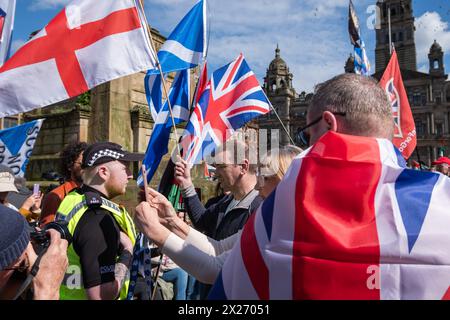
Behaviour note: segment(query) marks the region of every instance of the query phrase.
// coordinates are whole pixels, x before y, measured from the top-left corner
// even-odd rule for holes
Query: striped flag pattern
[[[381,139],[350,136],[329,132],[314,145],[295,159],[284,179],[249,220],[223,268],[210,295],[212,299],[425,299],[450,299],[450,215],[448,211],[450,204],[450,178],[436,173],[422,172],[405,168],[403,160],[391,142]]]

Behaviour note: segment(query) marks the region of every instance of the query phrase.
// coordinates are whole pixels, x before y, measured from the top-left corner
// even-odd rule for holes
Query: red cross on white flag
[[[28,111],[55,103],[78,95],[98,85],[111,80],[155,67],[155,54],[151,47],[143,19],[143,13],[137,5],[135,0],[74,0],[66,7],[43,29],[12,56],[0,69],[0,117]]]

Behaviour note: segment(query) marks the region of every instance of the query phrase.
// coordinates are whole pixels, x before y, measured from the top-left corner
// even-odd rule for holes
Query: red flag
[[[195,104],[196,106],[199,101],[203,92],[204,91],[208,81],[207,62],[205,61],[203,69],[201,75],[198,86],[196,99]]]
[[[417,144],[416,131],[414,120],[411,110],[406,91],[404,86],[396,52],[394,49],[391,59],[381,80],[380,81],[380,85],[387,93],[392,106],[393,117],[395,125],[393,143],[401,152],[405,159],[409,158],[413,152]]]

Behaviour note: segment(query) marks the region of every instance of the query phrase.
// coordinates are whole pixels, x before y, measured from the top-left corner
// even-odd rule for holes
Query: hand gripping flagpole
[[[156,53],[156,49],[151,33],[151,29],[146,16],[144,8],[144,0],[138,0],[139,4],[141,8],[143,16],[146,26],[148,35],[154,54],[155,52],[155,57],[157,67],[162,79],[161,78],[163,89],[163,90],[166,100],[168,104],[170,114],[173,128],[174,128],[174,132],[175,140],[179,141],[172,107],[171,102],[169,98],[168,92],[165,79],[164,76],[158,57]],[[177,142],[176,146],[178,154],[181,158],[181,152],[179,146]]]

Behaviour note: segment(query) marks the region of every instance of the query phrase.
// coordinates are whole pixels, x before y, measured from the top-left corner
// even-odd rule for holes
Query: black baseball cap
[[[131,153],[125,150],[118,144],[110,142],[99,142],[91,145],[84,151],[83,156],[81,167],[84,168],[92,167],[109,162],[118,160],[126,162],[139,161],[143,160],[145,154],[135,153]]]

